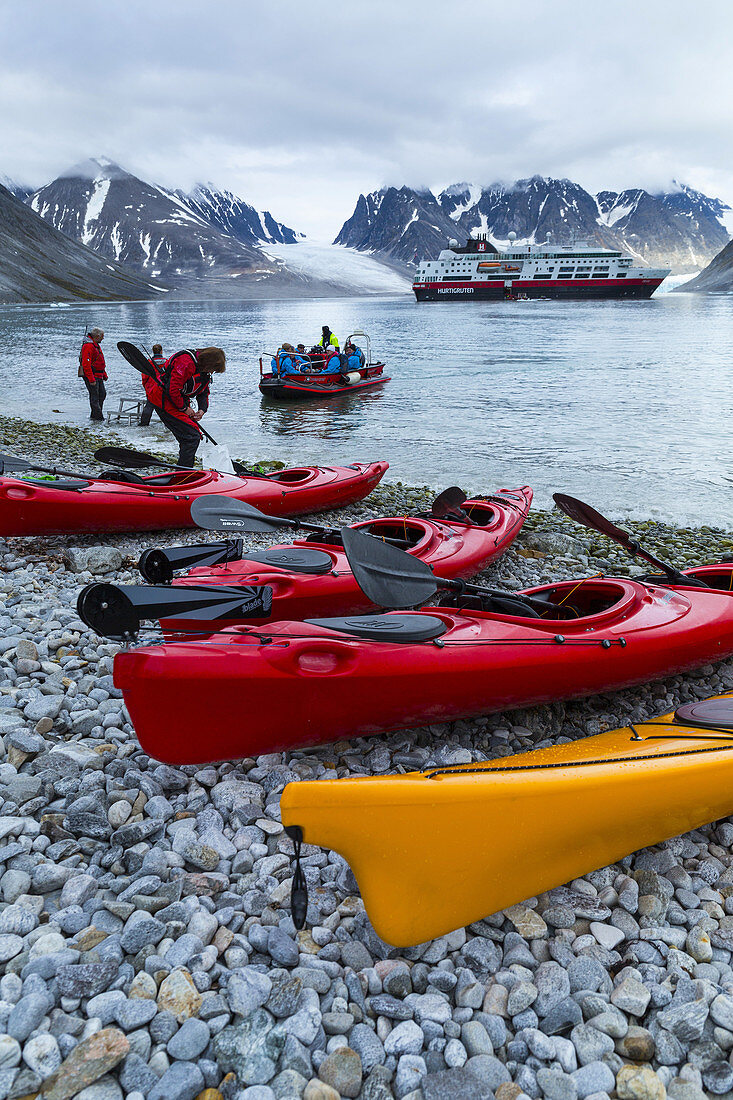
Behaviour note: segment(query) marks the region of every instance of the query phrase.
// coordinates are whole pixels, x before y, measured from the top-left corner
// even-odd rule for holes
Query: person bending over
[[[92,420],[103,421],[103,404],[106,397],[106,390],[104,383],[108,377],[106,370],[105,358],[100,345],[104,337],[104,331],[99,328],[91,328],[81,348],[80,359],[80,367],[89,396],[90,404],[90,415]]]
[[[226,359],[224,351],[217,347],[178,351],[167,360],[163,367],[159,369],[156,379],[146,377],[143,384],[149,399],[162,421],[179,442],[178,466],[192,469],[198,447],[203,434],[197,423],[208,409],[210,384],[213,374],[223,373],[226,368]],[[195,398],[197,410],[191,404]]]

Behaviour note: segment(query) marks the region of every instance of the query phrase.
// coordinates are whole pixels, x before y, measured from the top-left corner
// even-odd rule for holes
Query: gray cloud
[[[712,0],[693,10],[684,0],[622,0],[602,8],[585,0],[527,0],[512,8],[497,0],[415,0],[356,2],[274,0],[268,5],[221,0],[214,5],[194,0],[132,0],[102,4],[94,0],[20,4],[0,2],[0,172],[38,186],[85,156],[105,153],[145,177],[179,187],[204,179],[226,186],[295,227],[330,237],[351,212],[358,193],[391,182],[439,186],[462,179],[486,183],[535,173],[570,176],[588,188],[666,185],[674,176],[733,202],[733,165],[729,114],[733,88],[729,49],[733,10],[727,0]]]

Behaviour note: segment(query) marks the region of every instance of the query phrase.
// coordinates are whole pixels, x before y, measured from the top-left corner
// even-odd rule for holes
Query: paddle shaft
[[[89,481],[93,481],[108,480],[88,473],[82,473],[59,469],[55,467],[50,468],[33,464],[25,461],[7,456],[13,463],[23,463],[22,467],[14,472],[21,473],[23,469],[27,470],[50,474],[54,476],[58,476],[74,478]],[[4,471],[2,476],[13,476],[13,471]],[[0,463],[2,463],[2,456],[0,456]]]
[[[138,459],[137,468],[144,468],[144,466],[153,466],[168,469],[174,469],[184,472],[202,473],[201,469],[182,467],[176,463],[162,461],[153,455],[130,448],[101,448],[94,452],[94,457],[99,461],[123,467],[131,465],[131,460]],[[248,470],[240,463],[233,462],[236,476],[258,478],[268,478],[270,475],[263,474]],[[212,472],[225,473],[224,471],[213,470]],[[149,460],[141,463],[140,459]]]

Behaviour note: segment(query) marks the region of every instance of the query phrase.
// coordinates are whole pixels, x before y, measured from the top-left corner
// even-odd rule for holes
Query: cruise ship
[[[516,234],[509,233],[507,250],[499,251],[485,235],[475,232],[464,247],[452,239],[436,260],[421,261],[412,285],[418,302],[469,298],[482,300],[540,298],[602,299],[609,298],[649,298],[670,273],[670,269],[654,269],[639,265],[630,254],[587,244],[554,245],[548,240],[544,244],[516,243]]]

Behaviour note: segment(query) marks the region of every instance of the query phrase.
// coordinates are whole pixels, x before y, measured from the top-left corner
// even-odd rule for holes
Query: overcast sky
[[[215,0],[24,0],[0,0],[0,173],[38,187],[87,156],[106,155],[146,179],[185,188],[202,179],[226,187],[300,231],[321,239],[333,239],[360,194],[387,184],[439,187],[462,180],[485,183],[535,174],[570,177],[592,191],[639,186],[660,189],[676,178],[733,203],[733,3],[729,0],[619,0],[603,6],[595,0],[452,0]]]

